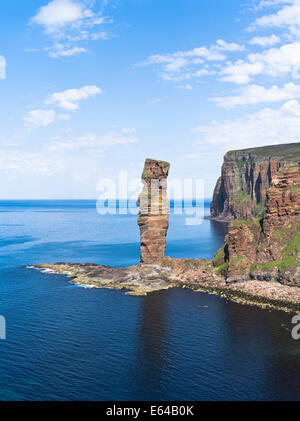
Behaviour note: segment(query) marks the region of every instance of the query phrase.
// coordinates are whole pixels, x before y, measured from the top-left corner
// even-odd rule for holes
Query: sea
[[[0,201],[0,315],[6,320],[6,339],[0,339],[0,401],[108,401],[149,400],[153,401],[278,400],[300,400],[300,341],[292,338],[292,314],[233,303],[219,296],[178,288],[157,292],[141,297],[129,296],[123,291],[91,288],[73,284],[66,276],[42,272],[31,267],[37,263],[72,262],[87,262],[118,267],[137,264],[139,260],[139,233],[135,212],[98,213],[95,201]],[[202,218],[197,225],[186,225],[186,215],[176,211],[176,203],[171,210],[166,254],[173,257],[212,258],[223,242],[227,229],[226,224]],[[209,201],[205,201],[205,215],[209,215]]]

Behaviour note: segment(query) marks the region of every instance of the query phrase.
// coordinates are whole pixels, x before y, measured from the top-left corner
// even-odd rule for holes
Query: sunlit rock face
[[[224,257],[223,261],[227,266],[227,278],[236,280],[247,279],[254,279],[272,281],[277,281],[285,285],[300,286],[300,164],[294,164],[284,163],[274,176],[270,187],[266,193],[266,210],[264,218],[249,218],[245,220],[235,220],[230,223],[223,251]]]
[[[264,216],[266,211],[267,191],[273,184],[278,170],[285,165],[300,162],[300,143],[294,143],[292,144],[276,145],[264,147],[232,151],[228,152],[225,156],[222,168],[222,174],[217,183],[214,191],[213,200],[211,204],[211,217],[222,220],[243,219],[247,219],[253,217],[260,217]]]
[[[139,213],[138,224],[140,228],[141,258],[141,263],[146,264],[156,264],[160,265],[165,256],[166,240],[167,231],[169,226],[169,205],[167,193],[167,181],[170,165],[168,162],[150,159],[146,159],[142,176],[142,180],[144,185],[143,189],[139,197]]]

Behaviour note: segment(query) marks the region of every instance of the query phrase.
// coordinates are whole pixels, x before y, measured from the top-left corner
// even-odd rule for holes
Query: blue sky
[[[117,178],[119,171],[128,171],[129,177],[139,179],[146,156],[171,161],[171,178],[205,179],[205,196],[210,197],[221,167],[226,150],[300,141],[300,0],[202,0],[25,0],[11,0],[0,4],[1,35],[0,48],[0,91],[1,121],[0,146],[1,198],[97,198],[96,183],[102,178]]]

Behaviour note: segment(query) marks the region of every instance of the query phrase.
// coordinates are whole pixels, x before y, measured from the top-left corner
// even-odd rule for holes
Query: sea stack
[[[168,162],[151,159],[146,159],[142,176],[142,180],[144,185],[143,189],[139,197],[139,211],[138,224],[140,228],[141,260],[141,264],[155,264],[160,265],[165,256],[166,240],[167,231],[169,226],[169,205],[167,193],[167,179],[170,167]]]

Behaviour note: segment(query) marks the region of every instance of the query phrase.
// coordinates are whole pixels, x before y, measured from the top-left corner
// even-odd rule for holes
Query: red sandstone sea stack
[[[169,206],[167,194],[167,181],[170,165],[168,162],[150,159],[146,159],[142,176],[142,180],[144,185],[143,190],[139,197],[139,213],[138,224],[140,228],[141,248],[141,264],[156,264],[160,265],[165,256],[166,240],[167,231],[169,226]]]

